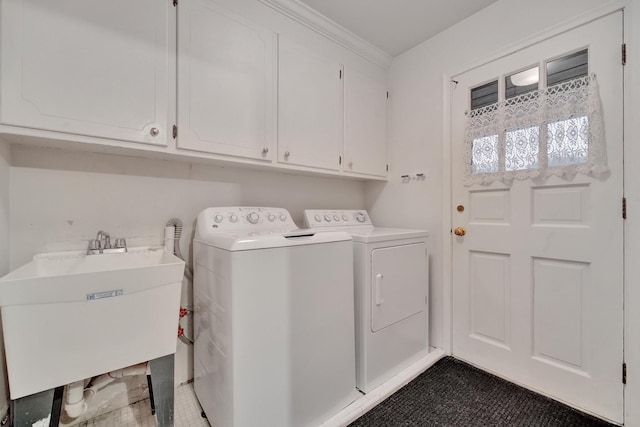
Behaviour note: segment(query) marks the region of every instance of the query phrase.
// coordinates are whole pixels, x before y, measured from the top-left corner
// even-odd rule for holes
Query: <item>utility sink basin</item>
[[[32,261],[0,279],[0,302],[11,398],[15,399],[124,367],[161,357],[175,352],[182,279],[184,271],[184,262],[161,248],[130,248],[128,253],[86,255],[82,252],[66,252],[36,255]]]

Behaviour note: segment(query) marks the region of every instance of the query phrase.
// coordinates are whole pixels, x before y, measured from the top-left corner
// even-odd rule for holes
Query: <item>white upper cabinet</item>
[[[175,84],[169,81],[170,53],[170,20],[174,19],[173,7],[169,1],[147,0],[3,0],[1,4],[0,33],[1,40],[0,59],[1,90],[0,105],[0,122],[5,125],[71,134],[161,145],[166,145],[172,123],[168,123],[168,95]]]
[[[367,76],[345,66],[344,86],[345,90],[344,162],[342,170],[354,173],[378,176],[386,176],[387,172],[387,89],[385,84],[380,81]]]
[[[278,79],[278,159],[279,163],[333,170],[339,170],[343,131],[343,91],[342,66],[337,62],[313,52],[304,47],[300,46],[280,35],[278,55],[279,60]]]
[[[254,159],[269,160],[273,158],[273,142],[275,138],[275,63],[274,54],[275,34],[215,4],[210,0],[180,0],[178,18],[178,148]]]
[[[0,0],[0,132],[14,142],[43,142],[57,140],[58,146],[76,148],[83,143],[101,145],[101,151],[121,153],[121,149],[136,150],[141,157],[152,151],[164,156],[208,160],[367,179],[385,179],[387,162],[386,125],[386,60],[373,50],[356,40],[335,43],[346,38],[341,28],[332,38],[322,37],[335,29],[325,19],[316,22],[322,32],[300,23],[295,14],[306,11],[295,2],[286,2],[290,12],[269,6],[266,1],[209,0],[180,0],[176,7],[171,0]]]

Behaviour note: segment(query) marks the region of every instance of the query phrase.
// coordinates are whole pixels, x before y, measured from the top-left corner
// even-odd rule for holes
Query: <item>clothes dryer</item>
[[[217,427],[298,427],[319,425],[348,405],[359,395],[355,387],[355,363],[352,248],[351,237],[343,232],[322,232],[297,229],[286,209],[255,207],[223,207],[206,209],[198,216],[194,245],[194,303],[195,307],[194,390],[211,424]]]
[[[305,227],[314,230],[339,230],[349,233],[353,240],[356,344],[356,385],[362,391],[367,393],[391,378],[420,358],[428,353],[428,254],[426,246],[428,231],[375,227],[366,211],[362,210],[304,210]]]

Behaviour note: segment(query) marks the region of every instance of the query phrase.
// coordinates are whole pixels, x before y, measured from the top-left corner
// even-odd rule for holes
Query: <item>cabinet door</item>
[[[278,124],[278,161],[282,163],[335,170],[339,169],[340,156],[342,147],[343,101],[342,68],[340,64],[298,45],[279,35]]]
[[[168,96],[170,88],[169,75],[169,31],[173,8],[169,1],[145,0],[130,1],[126,0],[3,0],[1,6],[1,43],[0,63],[1,83],[0,120],[3,124],[66,133],[161,145],[166,145],[168,132]]]
[[[343,170],[356,173],[380,176],[386,176],[387,172],[387,85],[346,67],[345,72],[345,122],[344,161]]]
[[[212,153],[268,160],[272,158],[272,142],[275,134],[274,53],[274,34],[208,0],[185,0],[180,2],[178,24],[178,118],[179,126],[178,147]]]

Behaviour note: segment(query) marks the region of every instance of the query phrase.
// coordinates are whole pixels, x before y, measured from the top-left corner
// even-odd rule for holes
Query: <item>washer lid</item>
[[[289,231],[268,231],[249,233],[234,233],[226,234],[224,233],[212,234],[197,237],[194,241],[207,245],[230,251],[237,251],[263,249],[327,243],[343,241],[351,241],[351,236],[345,232],[333,231],[319,231],[304,229],[296,229]]]
[[[402,229],[388,228],[380,228],[376,227],[371,229],[361,228],[352,228],[344,230],[352,236],[354,242],[371,243],[393,240],[420,238],[424,239],[428,237],[429,233],[425,230]]]

